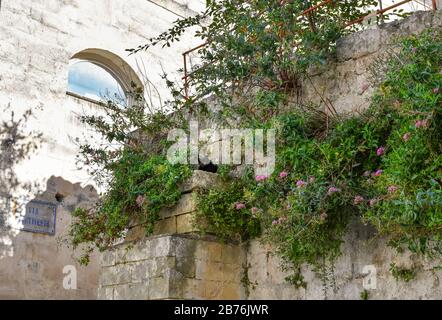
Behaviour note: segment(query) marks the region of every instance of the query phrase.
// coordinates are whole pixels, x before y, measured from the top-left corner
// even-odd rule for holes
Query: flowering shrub
[[[245,183],[242,181],[231,180],[222,186],[208,191],[201,191],[197,199],[197,204],[198,212],[195,220],[196,224],[202,232],[216,234],[221,240],[228,241],[243,241],[261,234],[258,208],[247,205],[248,201],[244,201],[246,197]]]
[[[386,151],[381,156],[381,174],[371,181],[365,181],[371,188],[370,197],[376,200],[370,202],[364,210],[364,218],[377,227],[380,231],[388,234],[396,246],[406,244],[411,250],[421,253],[440,251],[442,223],[442,101],[440,90],[442,83],[442,46],[440,33],[428,33],[419,37],[412,37],[405,40],[399,57],[390,61],[390,69],[378,95],[373,99],[377,108],[387,110],[389,123],[383,128],[391,133],[385,139]]]
[[[235,213],[234,203],[258,212],[265,240],[274,245],[278,254],[282,257],[286,267],[294,268],[295,273],[290,277],[298,285],[304,285],[299,269],[302,263],[310,263],[318,271],[323,270],[324,265],[339,256],[342,239],[351,218],[359,218],[374,225],[379,231],[391,237],[391,243],[399,248],[404,244],[414,252],[430,254],[441,250],[442,208],[442,99],[437,88],[442,87],[442,38],[440,33],[427,33],[419,37],[410,37],[403,42],[401,52],[389,62],[389,71],[384,82],[374,97],[371,107],[359,116],[346,117],[338,121],[325,137],[316,135],[314,128],[309,127],[315,114],[297,112],[272,118],[272,126],[278,129],[276,161],[277,169],[272,176],[266,177],[261,176],[253,177],[250,172],[230,186],[231,198],[214,190],[200,200],[205,209],[199,212],[210,220],[210,216],[223,217],[230,222],[236,220],[230,216]],[[224,239],[245,231],[249,236],[248,225],[242,220],[233,229],[226,229],[216,223],[214,233],[221,233]],[[251,211],[246,212],[251,218]]]

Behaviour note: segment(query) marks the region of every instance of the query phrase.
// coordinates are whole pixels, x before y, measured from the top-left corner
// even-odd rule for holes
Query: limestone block
[[[146,236],[146,231],[145,227],[141,225],[136,225],[138,226],[131,227],[128,231],[125,237],[125,242],[130,242],[142,239]]]
[[[219,281],[205,281],[203,282],[204,292],[204,299],[221,299],[222,294],[223,290],[223,283]]]
[[[204,281],[195,279],[184,279],[182,283],[183,289],[183,294],[182,298],[185,299],[203,299],[204,297]]]
[[[223,283],[221,293],[219,298],[221,299],[230,300],[237,300],[241,299],[241,287],[239,284]]]
[[[182,184],[181,189],[183,193],[187,193],[199,189],[207,189],[217,184],[222,183],[220,178],[218,174],[213,173],[199,170],[195,170],[192,175],[187,181]]]
[[[181,299],[183,296],[183,282],[186,278],[179,272],[175,269],[169,269],[166,273],[166,278],[168,279],[169,283],[169,298],[172,299]]]
[[[172,216],[167,218],[163,219],[160,220],[155,223],[154,228],[153,234],[156,235],[169,234],[173,234],[177,232],[176,216]]]
[[[195,255],[196,259],[198,259],[204,261],[218,262],[222,261],[222,250],[224,245],[216,242],[210,241],[199,241],[196,246]]]
[[[134,262],[148,259],[152,257],[151,250],[151,241],[147,240],[142,240],[137,242],[123,245],[116,248],[116,254],[115,252],[116,260],[117,264],[121,263]]]
[[[97,298],[100,300],[113,300],[114,298],[114,288],[112,287],[99,287],[98,289]]]
[[[153,266],[154,262],[153,260],[143,260],[143,261],[135,263],[132,270],[131,277],[131,283],[140,283],[144,282],[149,279],[152,275]]]
[[[195,278],[201,280],[223,281],[227,278],[232,279],[235,277],[229,274],[228,276],[225,271],[231,271],[224,268],[224,263],[216,262],[199,260],[195,260]]]
[[[206,271],[208,262],[204,260],[198,260],[198,258],[195,262],[195,278],[199,280],[203,280],[207,279],[205,278],[207,273]]]
[[[222,261],[223,263],[234,264],[242,265],[242,264],[245,260],[245,251],[243,247],[238,245],[231,245],[225,244],[227,245],[222,245]]]
[[[337,43],[337,57],[338,61],[342,62],[351,59],[357,59],[362,57],[376,52],[380,49],[381,43],[381,31],[378,27],[366,30],[362,32],[355,33],[343,38],[339,39]]]
[[[131,266],[122,264],[123,265],[119,265],[111,267],[104,267],[101,269],[100,280],[100,285],[105,286],[116,285],[128,283],[131,281]]]
[[[116,258],[114,250],[107,250],[109,251],[102,252],[100,255],[100,265],[104,267],[111,266],[115,265]]]
[[[194,239],[177,236],[175,236],[171,238],[171,243],[173,255],[177,257],[178,258],[184,257],[188,257],[195,258],[196,256],[196,251],[197,243],[201,241]]]
[[[222,278],[223,282],[228,283],[234,283],[238,284],[242,281],[241,280],[243,273],[243,267],[237,264],[222,264]]]
[[[145,283],[140,283],[142,284],[128,284],[116,286],[114,289],[114,300],[145,300],[149,299],[149,285]]]
[[[154,278],[150,279],[149,284],[149,299],[155,300],[158,299],[166,299],[170,298],[169,295],[169,280],[165,278],[161,277],[156,277],[158,278]]]
[[[178,202],[174,207],[170,208],[163,208],[160,212],[160,217],[163,218],[169,217],[182,214],[189,213],[195,211],[196,208],[194,196],[192,193],[188,193],[190,194],[183,194],[179,201]]]
[[[158,257],[154,259],[153,259],[151,264],[150,273],[148,274],[149,278],[161,277],[165,277],[166,276],[168,271],[175,268],[176,262],[176,258],[174,257]]]
[[[181,234],[195,232],[199,231],[196,228],[193,223],[194,218],[194,214],[190,213],[186,214],[180,215],[176,217],[177,229],[177,233]]]
[[[170,236],[160,236],[158,237],[153,238],[148,242],[150,242],[151,254],[152,257],[161,257],[174,256],[174,250],[173,245],[171,239],[173,238]]]
[[[196,272],[196,268],[195,257],[193,256],[182,256],[184,257],[177,258],[176,261],[176,270],[181,273],[184,277],[189,278],[195,278]]]

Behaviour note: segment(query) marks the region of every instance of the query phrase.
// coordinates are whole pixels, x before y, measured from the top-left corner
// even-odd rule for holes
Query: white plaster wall
[[[16,166],[15,173],[22,183],[37,182],[39,187],[34,188],[32,192],[9,191],[14,198],[32,199],[38,191],[45,191],[48,179],[52,176],[60,177],[72,183],[79,183],[83,186],[94,183],[86,173],[78,170],[74,160],[78,150],[74,139],[90,131],[78,121],[78,115],[85,113],[101,113],[100,108],[95,104],[66,95],[69,62],[71,57],[82,50],[94,48],[110,51],[125,60],[141,78],[145,75],[156,85],[163,99],[168,96],[160,76],[164,70],[176,80],[183,76],[175,71],[182,67],[182,52],[199,43],[190,37],[173,48],[155,48],[129,57],[125,50],[146,43],[148,39],[166,30],[181,16],[186,16],[201,8],[203,0],[184,1],[160,0],[156,1],[140,0],[123,1],[119,0],[2,0],[0,10],[0,123],[9,118],[11,109],[18,116],[31,107],[36,115],[27,122],[25,132],[42,132],[42,143],[36,153]],[[56,237],[41,235],[33,235],[9,229],[0,231],[0,245],[4,254],[0,254],[0,297],[36,298],[40,297],[51,298],[48,288],[61,287],[60,277],[49,277],[31,282],[12,280],[24,275],[12,266],[24,259],[32,265],[32,261],[37,261],[45,267],[42,257],[46,255],[43,251],[53,247]],[[62,252],[53,252],[59,258],[52,268],[61,272],[63,265],[74,263],[65,247]],[[67,294],[63,298],[95,298],[90,289],[83,294]],[[96,284],[96,267],[93,262],[93,267],[80,271],[95,274],[94,278],[89,281]],[[58,214],[68,225],[69,212],[61,209]],[[40,246],[31,246],[37,236]],[[146,73],[141,69],[138,65],[144,65]],[[11,251],[15,258],[11,260]],[[8,286],[1,285],[8,282]]]

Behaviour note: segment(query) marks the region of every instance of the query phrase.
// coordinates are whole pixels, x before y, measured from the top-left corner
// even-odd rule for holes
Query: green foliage
[[[390,133],[383,142],[386,152],[382,157],[379,168],[383,170],[382,175],[373,181],[371,197],[376,200],[365,210],[364,217],[381,231],[389,234],[396,246],[404,244],[415,253],[425,253],[440,252],[442,219],[442,100],[440,92],[442,85],[441,69],[442,65],[442,34],[434,32],[415,37],[410,37],[404,41],[402,50],[398,57],[390,61],[388,74],[379,94],[374,99],[377,108],[385,110],[389,126],[383,129]]]
[[[413,269],[409,269],[396,266],[393,262],[390,266],[390,271],[395,279],[397,280],[395,281],[401,281],[408,282],[412,280],[416,277],[416,271]]]
[[[336,39],[355,30],[358,26],[343,28],[347,23],[366,14],[369,6],[378,4],[377,0],[360,0],[334,1],[302,16],[305,10],[324,1],[321,0],[297,1],[263,0],[244,1],[240,0],[206,1],[206,9],[195,17],[180,19],[167,31],[152,39],[145,45],[128,51],[134,53],[158,45],[169,46],[182,37],[185,31],[193,27],[195,37],[208,44],[194,52],[197,63],[189,80],[191,85],[191,96],[189,100],[181,100],[184,89],[169,82],[173,88],[174,104],[193,108],[209,95],[217,100],[222,107],[221,120],[234,119],[239,115],[243,116],[243,121],[261,119],[269,120],[278,111],[278,106],[288,98],[287,93],[292,93],[298,88],[306,70],[311,66],[324,65],[329,58],[334,55]]]
[[[368,290],[364,290],[360,292],[360,299],[363,300],[368,300],[369,298],[369,292]]]
[[[182,196],[178,185],[191,175],[191,169],[187,166],[170,164],[164,156],[155,155],[147,158],[144,153],[137,153],[132,150],[125,150],[119,160],[113,163],[113,178],[110,184],[108,192],[102,197],[100,202],[96,207],[89,210],[79,208],[73,214],[74,220],[70,228],[71,243],[75,248],[82,244],[90,244],[83,259],[87,262],[87,256],[94,246],[103,250],[123,236],[132,220],[145,226],[147,235],[152,232],[154,223],[158,220],[158,214],[161,208],[173,206]]]
[[[200,191],[197,200],[197,206],[198,210],[196,216],[197,225],[203,233],[209,232],[217,235],[221,240],[228,241],[242,241],[259,235],[260,231],[260,224],[258,215],[251,208],[246,206],[240,201],[243,199],[245,190],[244,191],[245,184],[241,181],[232,180],[222,186],[208,191]]]
[[[200,214],[205,217],[216,234],[222,237],[230,236],[230,232],[242,234],[247,238],[250,234],[246,220],[236,212],[236,219],[231,216],[235,214],[234,206],[239,203],[245,206],[245,210],[253,210],[260,219],[265,239],[276,247],[276,253],[282,257],[286,268],[291,268],[295,273],[288,279],[298,286],[304,285],[298,268],[304,263],[312,264],[319,273],[339,256],[343,236],[350,219],[358,217],[371,223],[380,231],[388,234],[398,249],[404,244],[415,253],[432,254],[441,251],[440,241],[442,222],[442,168],[441,164],[442,144],[442,101],[439,91],[442,86],[441,68],[442,64],[442,38],[440,33],[426,33],[418,37],[407,38],[403,43],[401,51],[391,58],[385,80],[375,97],[370,108],[359,116],[345,117],[336,120],[325,136],[318,129],[317,113],[302,110],[275,117],[260,127],[272,127],[277,129],[276,171],[272,176],[255,180],[249,172],[223,189],[212,189],[200,199]]]
[[[174,205],[182,196],[178,185],[191,175],[191,169],[188,165],[172,164],[167,161],[164,151],[168,144],[164,137],[170,127],[180,127],[181,117],[170,117],[165,110],[154,110],[143,98],[140,92],[136,90],[130,94],[133,104],[123,106],[110,99],[103,107],[104,115],[84,115],[81,120],[90,126],[95,132],[94,140],[89,137],[80,146],[79,164],[86,167],[99,185],[107,190],[93,208],[77,208],[73,214],[73,219],[69,231],[69,241],[74,249],[79,248],[84,252],[78,261],[84,264],[89,263],[89,254],[96,248],[103,250],[123,237],[131,223],[135,222],[145,226],[147,235],[152,232],[154,223],[158,218],[158,214],[161,208]]]
[[[300,288],[307,288],[307,284],[304,279],[302,275],[300,270],[296,270],[298,271],[290,275],[285,278],[286,281],[294,286],[299,289]]]

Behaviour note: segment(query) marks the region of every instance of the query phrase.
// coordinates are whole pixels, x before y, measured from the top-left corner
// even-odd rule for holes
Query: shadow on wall
[[[30,109],[19,117],[8,106],[1,109],[8,115],[0,124],[0,299],[95,299],[98,282],[98,256],[91,257],[91,265],[86,268],[79,266],[71,249],[63,246],[63,239],[68,231],[72,211],[78,207],[94,205],[98,199],[98,194],[92,186],[82,187],[80,183],[74,184],[59,177],[52,176],[45,182],[23,182],[26,178],[20,168],[39,150],[44,142],[41,133],[31,132],[25,128],[33,114]],[[76,276],[78,271],[78,283],[72,291],[64,288],[65,266],[74,267]]]
[[[11,228],[11,224],[18,220],[19,216],[23,211],[26,201],[26,199],[39,192],[39,187],[38,183],[22,183],[17,175],[15,171],[15,167],[26,159],[41,146],[42,141],[42,137],[41,133],[35,132],[26,132],[26,124],[32,115],[32,109],[28,109],[21,116],[17,117],[9,104],[6,108],[2,108],[4,113],[10,113],[10,118],[1,122],[0,127],[0,259],[4,257],[13,255],[12,241],[12,237],[16,236],[18,232],[17,228]],[[12,196],[18,194],[23,195],[18,198]]]
[[[98,254],[94,252],[91,256],[90,264],[86,266],[79,265],[74,251],[70,248],[65,246],[71,220],[71,213],[75,208],[93,206],[99,198],[95,189],[91,186],[82,187],[80,183],[74,184],[60,177],[51,176],[47,181],[45,190],[37,194],[25,204],[26,213],[22,220],[21,231],[9,226],[9,243],[4,244],[4,253],[0,259],[0,299],[96,299],[98,283]],[[36,224],[29,221],[33,219],[38,220],[46,219],[52,223],[46,225]]]

